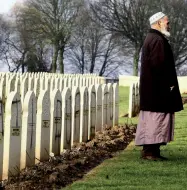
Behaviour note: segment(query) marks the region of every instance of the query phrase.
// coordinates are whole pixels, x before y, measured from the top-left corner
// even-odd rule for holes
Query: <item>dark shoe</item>
[[[142,159],[146,160],[155,161],[159,161],[160,159],[160,158],[153,156],[143,156]]]
[[[159,158],[164,161],[164,160],[168,160],[169,159],[160,155],[157,157]]]

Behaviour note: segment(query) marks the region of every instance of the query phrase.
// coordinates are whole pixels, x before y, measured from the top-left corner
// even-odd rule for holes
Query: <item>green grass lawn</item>
[[[129,119],[128,117],[124,117],[124,115],[128,114],[129,102],[129,89],[131,88],[127,87],[121,87],[123,86],[119,87],[119,124],[124,125],[122,124],[129,123],[137,123],[137,117],[136,117]]]
[[[176,112],[175,131],[175,138],[174,142],[170,143],[166,146],[163,147],[161,153],[165,156],[169,158],[169,161],[148,161],[139,159],[140,153],[140,148],[134,146],[133,142],[129,145],[127,149],[119,153],[119,155],[114,158],[105,161],[99,166],[94,169],[83,178],[82,180],[75,182],[70,186],[63,189],[68,190],[183,190],[187,189],[187,179],[186,181],[187,173],[187,107],[185,104],[185,109],[177,114]],[[121,114],[126,111],[127,107],[122,100],[125,95],[127,95],[124,88],[120,89],[120,109]],[[133,120],[137,123],[137,118]],[[123,100],[128,102],[126,99]],[[124,94],[122,96],[121,92]]]

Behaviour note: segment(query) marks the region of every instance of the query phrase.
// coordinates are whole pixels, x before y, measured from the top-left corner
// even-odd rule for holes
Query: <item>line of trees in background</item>
[[[25,0],[23,4],[18,4],[14,6],[9,17],[4,15],[0,15],[0,53],[1,67],[7,63],[10,72],[21,70],[23,72],[27,71],[32,72],[58,72],[63,73],[68,70],[72,72],[85,73],[97,73],[101,76],[116,76],[120,69],[127,70],[131,68],[133,71],[133,75],[138,75],[140,54],[142,45],[149,28],[149,17],[158,11],[162,11],[168,15],[171,23],[171,35],[170,42],[173,49],[178,73],[183,75],[187,73],[186,65],[187,67],[187,0],[93,0]]]

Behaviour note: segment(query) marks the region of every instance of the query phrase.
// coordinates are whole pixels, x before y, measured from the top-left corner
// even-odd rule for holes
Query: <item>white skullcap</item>
[[[163,14],[165,13],[159,12],[153,15],[149,18],[150,24],[151,25],[165,16],[167,15]]]

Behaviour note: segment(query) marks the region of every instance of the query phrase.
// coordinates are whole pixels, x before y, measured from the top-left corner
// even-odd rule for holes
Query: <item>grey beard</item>
[[[168,31],[164,29],[165,30],[161,30],[161,33],[165,35],[166,37],[170,37],[171,33],[170,35],[170,31],[169,33]]]

